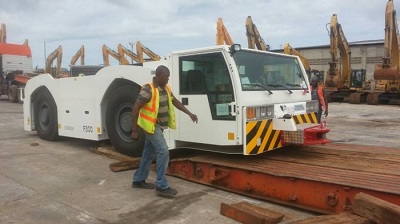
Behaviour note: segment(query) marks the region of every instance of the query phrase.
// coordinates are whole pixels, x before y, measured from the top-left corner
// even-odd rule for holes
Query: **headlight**
[[[314,100],[306,102],[306,109],[307,113],[318,112],[319,106],[319,104],[318,100]]]
[[[248,121],[253,120],[270,119],[274,117],[274,106],[272,105],[270,106],[252,107],[247,107],[246,112],[247,119]]]

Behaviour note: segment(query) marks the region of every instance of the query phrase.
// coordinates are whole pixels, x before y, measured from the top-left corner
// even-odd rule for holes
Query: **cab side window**
[[[207,95],[209,102],[210,111],[214,120],[233,120],[236,118],[230,115],[230,108],[229,104],[234,101],[234,94],[232,86],[231,78],[222,53],[214,53],[209,54],[186,56],[180,57],[180,95]]]

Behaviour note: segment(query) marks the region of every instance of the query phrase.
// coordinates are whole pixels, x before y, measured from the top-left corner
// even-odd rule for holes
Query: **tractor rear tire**
[[[142,130],[139,130],[139,136],[138,140],[134,140],[131,138],[132,126],[132,107],[135,102],[140,91],[141,88],[130,85],[126,85],[116,88],[110,98],[109,103],[106,109],[106,127],[108,134],[110,140],[114,147],[120,152],[126,155],[137,157],[141,156],[144,146],[145,136]]]

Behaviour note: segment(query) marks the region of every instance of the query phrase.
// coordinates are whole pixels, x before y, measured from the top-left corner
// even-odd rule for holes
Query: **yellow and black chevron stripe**
[[[269,120],[253,121],[246,122],[246,155],[252,155],[259,154],[267,151],[282,147],[282,144],[280,138],[280,132],[282,131],[272,129],[272,119]],[[317,119],[316,112],[311,113],[292,116],[296,124],[311,123],[317,123]]]
[[[317,118],[317,113],[315,112],[313,113],[312,113],[297,115],[293,116],[293,118],[296,124],[311,123],[317,124],[318,123]]]

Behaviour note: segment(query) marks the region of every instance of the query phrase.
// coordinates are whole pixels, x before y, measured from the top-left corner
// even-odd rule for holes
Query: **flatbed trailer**
[[[326,214],[339,213],[350,209],[356,194],[362,192],[400,206],[400,153],[399,149],[372,146],[341,144],[328,144],[312,146],[288,146],[279,150],[269,152],[255,156],[232,155],[209,153],[204,153],[172,159],[167,174],[188,180],[245,195]]]

